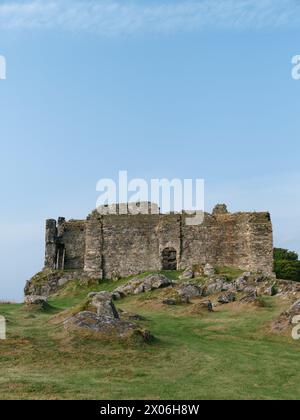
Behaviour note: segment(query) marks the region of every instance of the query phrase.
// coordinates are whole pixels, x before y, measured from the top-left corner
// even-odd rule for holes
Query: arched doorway
[[[174,248],[168,247],[169,248],[165,248],[162,252],[162,269],[165,270],[177,270],[177,252]]]

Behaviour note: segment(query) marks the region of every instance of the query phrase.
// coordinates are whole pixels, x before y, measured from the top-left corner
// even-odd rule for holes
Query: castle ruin
[[[195,264],[204,264],[209,263],[215,266],[229,266],[251,271],[260,271],[268,275],[273,272],[273,235],[270,214],[266,212],[253,212],[229,213],[225,205],[217,205],[211,215],[205,212],[204,221],[201,225],[191,226],[186,223],[187,214],[161,214],[157,212],[146,214],[101,214],[96,210],[88,216],[86,220],[73,220],[67,221],[63,218],[46,221],[46,243],[45,268],[64,270],[83,270],[85,274],[93,278],[108,279],[127,276],[148,271],[184,269]],[[154,206],[149,203],[149,210]]]

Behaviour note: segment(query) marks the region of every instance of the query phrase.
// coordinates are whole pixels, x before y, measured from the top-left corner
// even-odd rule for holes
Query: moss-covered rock
[[[96,279],[91,279],[86,276],[81,270],[71,271],[55,270],[45,269],[34,276],[27,282],[24,290],[25,296],[30,295],[40,295],[48,297],[58,292],[60,288],[67,284],[68,282],[76,280],[84,286],[86,286],[97,283],[99,281]]]

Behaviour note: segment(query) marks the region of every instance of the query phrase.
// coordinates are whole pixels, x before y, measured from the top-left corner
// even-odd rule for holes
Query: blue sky
[[[53,217],[84,218],[95,206],[97,195],[95,187],[98,178],[117,177],[118,170],[127,169],[130,177],[204,178],[206,182],[206,211],[217,202],[226,202],[231,210],[269,210],[273,216],[275,245],[300,251],[300,215],[299,122],[300,83],[291,78],[292,57],[300,52],[299,30],[300,6],[297,0],[239,0],[176,0],[122,0],[92,1],[45,0],[41,1],[0,1],[0,53],[7,59],[7,80],[0,82],[0,115],[1,233],[0,246],[1,262],[0,299],[21,299],[24,282],[43,266],[44,219]]]

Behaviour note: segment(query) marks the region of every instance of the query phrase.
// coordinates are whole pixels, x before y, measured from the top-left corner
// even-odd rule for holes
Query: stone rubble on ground
[[[273,283],[272,285],[264,289],[262,293],[263,295],[270,296],[272,297],[277,295],[278,293],[278,291],[276,283]]]
[[[190,299],[196,297],[202,296],[203,291],[201,287],[199,285],[191,283],[185,283],[182,285],[177,289],[180,297],[183,299]]]
[[[144,319],[138,315],[131,315],[126,317],[122,310],[117,311],[114,302],[127,296],[140,294],[162,288],[166,288],[164,299],[160,302],[166,305],[171,305],[194,303],[196,308],[204,308],[213,313],[214,306],[230,304],[237,301],[243,304],[249,304],[259,306],[263,304],[261,296],[278,296],[288,301],[297,300],[287,311],[283,312],[273,325],[273,329],[277,331],[284,331],[291,326],[293,317],[300,314],[300,283],[275,279],[271,276],[267,277],[260,273],[245,272],[233,281],[229,281],[226,276],[218,275],[216,269],[210,264],[187,267],[180,276],[178,282],[172,281],[162,274],[151,274],[143,278],[137,277],[133,278],[126,283],[118,287],[112,292],[92,292],[88,294],[88,310],[84,310],[65,320],[65,328],[72,326],[102,333],[110,333],[120,337],[126,336],[130,332],[135,332],[143,337],[147,341],[151,334],[143,329],[132,321],[140,321]],[[72,280],[77,279],[80,285],[92,280],[80,276],[80,272],[76,271],[70,272],[46,272],[40,273],[41,281],[37,278],[27,283],[25,290],[25,304],[30,307],[35,305],[45,309],[47,305],[48,296],[58,291],[60,287]],[[116,273],[114,279],[116,280],[120,277]]]
[[[273,330],[280,332],[287,330],[292,327],[294,317],[299,316],[300,316],[300,300],[297,300],[297,301],[293,303],[291,307],[286,311],[283,312],[279,317],[273,324]]]
[[[130,295],[136,295],[142,293],[148,292],[153,290],[169,286],[173,283],[165,276],[161,274],[153,274],[143,278],[134,278],[124,285],[118,287],[113,291],[114,296],[124,297]]]
[[[221,295],[218,299],[218,303],[223,304],[227,304],[232,303],[236,301],[236,294],[231,292],[228,292],[228,293]]]
[[[240,298],[239,302],[244,304],[248,304],[257,303],[258,301],[258,296],[256,291],[255,290],[251,292],[247,292]]]
[[[209,277],[215,275],[216,272],[215,271],[214,267],[210,264],[206,264],[204,267],[204,275]]]
[[[194,278],[194,273],[193,269],[186,269],[179,277],[180,280],[190,279]]]
[[[197,268],[195,268],[194,273],[194,278],[199,278],[204,276],[204,268],[201,266],[197,266]]]
[[[203,296],[208,296],[219,293],[223,291],[227,291],[224,288],[226,284],[226,281],[222,278],[215,278],[217,279],[212,279],[206,282],[203,291]]]
[[[291,281],[287,280],[277,280],[277,289],[278,295],[300,293],[300,283],[298,282]]]
[[[135,295],[163,287],[170,287],[170,293],[161,302],[166,305],[175,305],[181,303],[187,303],[196,298],[216,296],[216,302],[223,305],[234,302],[238,300],[244,304],[257,304],[261,303],[259,297],[264,296],[274,296],[280,292],[289,296],[291,291],[300,290],[300,287],[294,284],[279,281],[275,281],[260,274],[253,274],[249,272],[245,272],[233,281],[228,281],[227,277],[221,275],[211,274],[217,272],[210,264],[206,264],[204,270],[207,280],[198,284],[194,271],[190,268],[186,269],[180,277],[184,282],[171,282],[168,278],[161,274],[150,275],[143,279],[139,278],[134,278],[127,283],[117,288],[112,294],[112,299],[117,300],[129,295]]]
[[[234,286],[235,286],[237,291],[239,292],[243,291],[243,290],[247,285],[251,276],[251,273],[249,272],[245,272],[237,279],[233,282]]]

